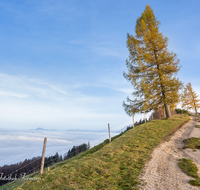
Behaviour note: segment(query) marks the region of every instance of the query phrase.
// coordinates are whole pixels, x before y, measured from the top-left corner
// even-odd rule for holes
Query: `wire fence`
[[[97,140],[104,136],[106,139],[109,138],[107,133],[107,138],[106,137],[106,131],[104,130],[101,131],[96,132],[92,132],[88,134],[84,134],[80,136],[74,137],[76,138],[66,139],[69,141],[74,141],[78,139],[87,139],[86,137],[93,135],[95,136],[96,135],[99,133],[105,133],[103,134],[93,138],[89,138],[88,142],[90,142],[94,140]],[[70,158],[72,155],[73,154],[77,155],[82,152],[83,152],[83,147],[81,151],[81,148],[80,148],[70,153],[67,153],[70,149],[69,146],[62,149],[56,150],[56,152],[61,152],[66,151],[66,155],[67,154]],[[37,157],[32,161],[25,165],[6,175],[9,176],[13,176],[11,175],[19,171],[33,163],[38,161],[41,160],[41,156]],[[8,163],[10,164],[16,162],[17,160],[21,160],[26,157],[26,158],[32,154],[42,150],[42,146],[41,148],[36,149],[33,151],[32,151],[27,154],[26,154],[21,157],[10,162]],[[29,174],[39,171],[41,166],[41,164],[40,162],[37,166],[31,169],[27,172],[26,171],[26,175]],[[113,126],[111,126],[111,131],[114,131],[117,126],[121,125],[130,121],[130,119],[120,123],[119,123]],[[46,146],[47,150],[48,148],[60,145],[60,144],[64,142],[60,142],[52,144]],[[47,165],[51,162],[51,165],[55,163],[54,161],[59,158],[56,157],[44,163]],[[0,189],[4,190],[5,189],[11,184],[9,183],[6,184],[0,187]],[[55,151],[53,152],[51,152],[45,155],[46,158],[51,155],[51,156],[54,155],[55,157]],[[75,147],[79,145],[74,145]]]
[[[30,152],[27,154],[23,155],[23,156],[12,161],[8,163],[10,165],[12,163],[16,163],[16,161],[20,160],[21,162],[22,158],[26,158],[30,155],[38,151],[41,151],[41,148],[37,148],[39,149],[35,149],[35,150]],[[70,141],[83,138],[84,137],[85,137],[89,136],[93,134],[97,134],[97,132],[92,132],[86,135],[84,134],[80,136],[74,138],[68,139],[66,140]],[[129,120],[131,119],[127,120],[121,123],[117,124],[113,126],[111,126],[111,133],[115,128],[115,127],[125,123],[129,121],[131,121]],[[64,142],[59,142],[57,143],[52,144],[48,145],[47,143],[47,148],[51,147],[56,146],[63,143]],[[105,132],[105,130],[101,130],[103,131],[98,131],[98,133],[103,132]],[[99,137],[103,136],[105,135],[101,135]],[[89,139],[90,141],[94,139]]]
[[[34,173],[40,171],[41,164],[37,164],[39,165],[35,167],[28,171],[29,172],[23,173],[27,175],[33,173],[32,171],[34,171]],[[45,164],[51,163],[51,165],[47,167],[49,167],[53,165],[56,163],[60,163],[58,162],[53,162],[57,159],[59,158],[57,157],[53,158],[52,160],[46,161],[45,160]],[[17,171],[25,167],[30,164],[32,164],[32,163],[37,161],[41,159],[41,157],[28,164],[9,174],[9,176],[16,172]],[[77,155],[83,152],[81,151],[80,153],[80,147],[79,150],[75,150],[74,152],[67,154],[70,156],[74,156],[73,154],[75,153]],[[7,184],[1,187],[0,188],[1,189],[3,190],[7,188],[6,187],[10,186],[10,185],[8,182]],[[12,187],[14,187],[17,185],[13,184]],[[23,180],[21,180],[22,182],[23,184]],[[82,149],[83,151],[83,148]]]

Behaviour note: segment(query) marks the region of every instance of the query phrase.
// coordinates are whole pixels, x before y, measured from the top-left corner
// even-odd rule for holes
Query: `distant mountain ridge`
[[[29,129],[32,130],[36,130],[49,131],[59,131],[55,129],[46,129],[39,127],[35,129]]]

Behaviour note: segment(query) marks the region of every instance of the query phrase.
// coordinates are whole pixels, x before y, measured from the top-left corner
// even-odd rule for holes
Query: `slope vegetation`
[[[120,189],[137,189],[140,184],[138,177],[145,164],[150,158],[150,156],[154,148],[176,127],[185,121],[189,120],[188,115],[177,115],[170,119],[157,120],[148,122],[126,132],[121,136],[111,142],[113,143],[107,144],[98,150],[95,147],[74,158],[62,162],[52,167],[49,172],[45,171],[43,175],[36,175],[37,178],[41,178],[41,180],[32,180],[24,182],[23,184],[14,189],[22,190],[55,189],[71,190],[82,189],[86,190],[99,189],[113,189],[111,190]]]

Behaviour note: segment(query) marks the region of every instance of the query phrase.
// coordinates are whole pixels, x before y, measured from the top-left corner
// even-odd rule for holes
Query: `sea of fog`
[[[46,153],[45,155],[46,157],[55,155],[56,152],[63,155],[70,149],[74,146],[89,142],[92,147],[102,142],[108,138],[108,132],[90,132],[68,131],[59,131],[37,130],[17,130],[19,131],[0,129],[0,166],[14,164],[34,157],[41,156],[43,147],[44,137],[47,137]],[[111,136],[114,136],[120,133],[114,132],[116,133],[111,133]]]

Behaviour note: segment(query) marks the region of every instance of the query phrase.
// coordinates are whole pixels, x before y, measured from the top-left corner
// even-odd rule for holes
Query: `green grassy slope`
[[[150,155],[155,147],[160,143],[165,136],[169,134],[171,130],[181,123],[189,119],[188,115],[178,115],[170,119],[158,120],[148,122],[128,131],[111,143],[101,147],[102,148],[95,152],[94,148],[74,158],[62,162],[52,167],[48,173],[46,170],[42,176],[38,175],[34,176],[42,179],[38,181],[28,181],[21,185],[16,189],[30,190],[47,189],[51,190],[56,189],[70,190],[81,189],[87,190],[98,189],[128,189],[126,190],[137,189],[137,187],[140,183],[138,177],[146,162],[150,159]]]

